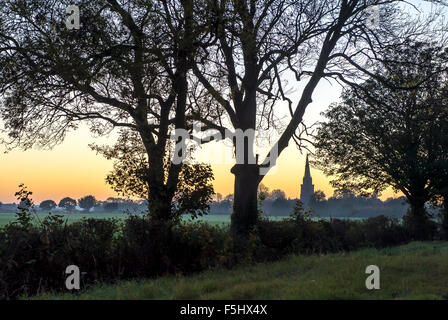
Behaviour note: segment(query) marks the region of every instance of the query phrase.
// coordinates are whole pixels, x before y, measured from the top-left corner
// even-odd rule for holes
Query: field
[[[127,216],[127,214],[119,213],[95,213],[91,214],[81,213],[76,213],[66,214],[56,213],[62,215],[66,219],[67,223],[78,221],[85,217],[88,218],[109,219],[110,218],[121,219],[125,219]],[[230,215],[207,215],[200,217],[194,220],[202,221],[206,222],[212,225],[230,224]],[[15,213],[0,213],[0,227],[1,227],[12,221],[16,219]],[[44,218],[49,214],[46,213],[38,213],[32,215],[35,222]],[[276,220],[281,220],[287,218],[287,216],[269,216],[269,219]],[[344,217],[338,219],[361,220],[364,218],[356,217]],[[184,221],[191,221],[191,218],[185,216]],[[331,218],[325,217],[321,219],[329,219]],[[314,218],[317,220],[318,218]]]
[[[103,213],[91,214],[75,213],[70,214],[62,214],[68,223],[81,220],[83,217],[90,218],[107,219],[111,218],[120,219],[125,219],[128,215],[121,213]],[[209,216],[200,217],[199,220],[205,221],[209,223],[214,225],[224,223],[229,223],[230,221],[229,216],[223,215],[211,215]],[[0,213],[0,227],[3,226],[12,221],[15,220],[16,217],[14,213]],[[33,215],[35,221],[41,220],[49,214],[43,213],[38,213],[37,216]]]
[[[191,276],[173,276],[147,280],[122,282],[115,285],[102,285],[91,287],[77,294],[44,294],[33,299],[280,299],[448,299],[448,242],[414,242],[407,245],[380,250],[366,249],[355,252],[340,254],[303,256],[291,256],[284,260],[274,263],[245,266],[232,270],[215,269]],[[367,265],[377,265],[380,269],[380,290],[367,290],[365,286],[366,275],[365,270]]]
[[[125,219],[128,215],[121,213],[101,213],[91,214],[75,213],[70,214],[62,214],[68,223],[81,220],[83,217],[90,218],[106,219],[111,218],[121,219]],[[208,216],[199,217],[197,220],[206,222],[213,225],[226,224],[230,223],[230,216],[226,215],[206,215]],[[14,220],[16,217],[14,213],[0,213],[0,227],[1,227]],[[43,213],[38,213],[37,216],[33,215],[35,221],[41,220],[49,214]],[[270,217],[273,219],[279,220],[285,217]],[[189,217],[184,219],[188,221],[192,221]]]

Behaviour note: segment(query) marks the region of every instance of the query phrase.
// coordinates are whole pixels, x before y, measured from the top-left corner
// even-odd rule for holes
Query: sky
[[[113,162],[105,159],[89,148],[89,143],[104,144],[113,144],[116,138],[114,134],[95,139],[86,126],[81,126],[78,130],[69,133],[63,143],[50,150],[14,150],[4,154],[5,147],[0,145],[0,201],[4,203],[16,202],[14,194],[18,189],[19,184],[24,183],[33,193],[33,200],[38,203],[44,200],[51,199],[57,202],[67,196],[78,199],[86,195],[92,194],[100,200],[118,196],[105,182],[106,175],[111,171]],[[292,141],[280,156],[277,164],[261,182],[271,190],[280,189],[285,191],[287,197],[298,198],[300,194],[300,186],[304,172],[306,150],[302,154]],[[224,196],[233,192],[234,177],[230,172],[234,160],[225,144],[212,142],[196,152],[195,159],[199,161],[203,160],[211,164],[215,178],[214,183],[215,192],[220,193]],[[322,118],[318,115],[331,103],[337,100],[340,94],[340,87],[322,80],[313,96],[314,101],[307,109],[304,118],[309,125]],[[331,196],[333,192],[328,179],[318,170],[311,168],[311,173],[316,190],[323,190],[327,196]],[[386,192],[384,197],[394,196],[392,192]]]
[[[14,194],[18,189],[19,184],[24,183],[33,193],[33,198],[36,203],[49,199],[57,201],[67,196],[78,199],[83,196],[93,194],[98,200],[104,200],[109,197],[118,196],[105,182],[105,177],[112,168],[112,161],[108,161],[90,149],[88,145],[92,143],[100,144],[113,144],[116,138],[114,134],[105,137],[97,138],[93,137],[86,126],[81,125],[79,130],[69,133],[63,143],[50,150],[14,150],[8,153],[4,153],[5,147],[0,145],[0,201],[4,203],[16,202]],[[304,172],[306,152],[301,153],[292,141],[278,159],[277,166],[261,182],[271,190],[280,189],[285,191],[287,197],[298,198],[300,194],[300,186]],[[197,153],[197,160],[210,161],[215,177],[214,184],[215,192],[220,193],[224,196],[233,192],[234,179],[230,169],[234,161],[223,144],[213,143],[207,145]],[[323,119],[320,115],[331,103],[337,101],[340,95],[341,89],[339,85],[321,81],[313,95],[313,103],[309,105],[304,116],[305,123],[310,124]],[[321,171],[311,168],[311,173],[316,190],[323,190],[328,197],[334,194],[328,179]],[[399,196],[389,189],[382,194],[381,199]],[[423,5],[422,9],[430,9],[430,5],[425,4],[421,1],[410,1],[416,4]],[[223,149],[227,151],[227,155],[221,156]],[[297,93],[297,101],[300,97],[300,90]]]

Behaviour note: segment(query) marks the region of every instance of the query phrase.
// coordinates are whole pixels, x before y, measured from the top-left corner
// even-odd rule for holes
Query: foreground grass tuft
[[[305,256],[291,256],[279,262],[240,267],[233,270],[215,269],[191,276],[172,276],[146,280],[121,282],[114,285],[101,285],[92,287],[78,293],[55,294],[49,293],[38,296],[32,299],[448,299],[448,242],[414,242],[407,245],[379,250],[367,249],[349,253]],[[367,290],[365,286],[365,270],[368,265],[377,265],[381,271],[381,290]]]

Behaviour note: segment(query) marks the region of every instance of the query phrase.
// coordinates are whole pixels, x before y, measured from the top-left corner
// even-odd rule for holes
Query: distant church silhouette
[[[314,194],[314,186],[312,183],[312,178],[310,172],[310,168],[309,163],[308,156],[307,154],[305,168],[305,173],[303,179],[303,184],[301,184],[301,190],[300,199],[304,204],[308,204],[312,195]]]

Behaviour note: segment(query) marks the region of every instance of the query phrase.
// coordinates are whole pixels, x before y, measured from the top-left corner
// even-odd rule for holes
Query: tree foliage
[[[54,209],[57,205],[54,200],[45,200],[40,203],[39,208],[42,210],[50,210]]]
[[[149,166],[144,147],[139,140],[135,138],[135,133],[128,131],[121,131],[121,134],[116,144],[112,147],[91,145],[92,148],[110,160],[114,160],[113,170],[106,176],[106,182],[111,186],[114,191],[123,196],[130,198],[146,199],[149,192],[150,186],[148,174],[149,170]],[[209,203],[212,199],[214,192],[212,181],[214,179],[212,170],[209,165],[187,163],[182,166],[172,205],[173,216],[177,217],[183,214],[190,214],[194,217],[208,213],[209,208]],[[165,157],[164,176],[168,180],[168,169],[169,153]]]
[[[394,0],[251,0],[244,1],[204,0],[129,1],[119,0],[77,0],[76,4],[82,7],[80,30],[69,30],[65,27],[66,9],[71,1],[7,0],[0,6],[0,113],[9,136],[9,146],[26,149],[35,146],[52,147],[83,122],[87,122],[94,134],[103,135],[118,127],[132,130],[144,146],[148,162],[147,183],[150,209],[162,220],[169,220],[183,165],[166,162],[165,158],[170,149],[169,138],[174,129],[191,129],[193,119],[201,120],[207,127],[222,131],[228,127],[238,130],[284,128],[268,155],[280,154],[292,139],[299,143],[302,132],[297,132],[306,109],[311,102],[315,88],[322,79],[334,79],[343,83],[352,82],[368,74],[380,48],[394,46],[405,39],[423,35],[425,23],[412,24],[395,4],[406,1]],[[256,157],[248,143],[244,143],[244,162],[232,168],[235,178],[233,229],[247,235],[257,220],[257,188],[264,175],[259,175],[259,169],[273,163],[268,156],[264,162],[252,164],[248,159]],[[368,24],[368,10],[381,5],[381,22],[379,30]],[[290,95],[290,79],[304,84],[301,96]],[[273,106],[282,106],[281,114],[287,114],[289,118],[285,123],[280,122]]]
[[[311,196],[311,198],[309,202],[311,206],[320,204],[321,203],[325,201],[326,201],[326,197],[325,193],[321,190],[316,190]]]
[[[79,0],[75,2],[81,9],[80,30],[70,30],[65,27],[66,9],[72,2],[64,0],[45,2],[38,0],[3,0],[0,11],[0,113],[9,136],[6,142],[10,148],[52,147],[63,140],[68,132],[77,128],[81,122],[87,123],[94,134],[103,135],[117,128],[126,128],[136,133],[136,137],[144,146],[150,164],[147,183],[151,184],[150,204],[161,220],[168,220],[172,217],[169,211],[178,183],[181,165],[163,161],[169,146],[168,141],[173,130],[190,128],[193,117],[200,119],[209,105],[207,97],[196,91],[195,83],[188,80],[191,62],[197,51],[196,47],[208,41],[200,17],[204,7],[203,1],[163,1]],[[213,118],[213,111],[208,110],[206,114]],[[167,179],[163,175],[168,169]]]
[[[77,201],[76,200],[69,197],[62,198],[58,205],[59,207],[63,208],[67,211],[73,211],[77,205]]]
[[[97,203],[97,201],[95,197],[91,195],[90,195],[83,197],[78,200],[78,205],[86,211],[89,212],[91,208],[93,208]]]
[[[443,183],[446,187],[447,180],[440,184],[439,175],[446,166],[446,126],[448,119],[448,93],[446,64],[448,51],[443,48],[429,44],[415,43],[409,46],[397,46],[394,50],[383,52],[386,61],[379,66],[375,77],[343,93],[342,102],[333,105],[323,114],[327,119],[319,128],[315,141],[316,151],[314,163],[328,175],[334,177],[331,182],[334,187],[352,190],[360,194],[379,193],[390,186],[403,193],[411,204],[412,212],[410,219],[417,219],[414,225],[423,225],[425,215],[424,204],[440,191]],[[377,81],[377,77],[388,77],[396,87],[391,88]],[[404,64],[399,61],[408,61],[413,60],[413,64]],[[395,89],[399,87],[411,89]]]
[[[399,7],[400,1],[369,0],[365,1],[353,0],[260,0],[237,1],[215,0],[209,2],[211,31],[217,41],[204,49],[205,55],[193,65],[193,71],[201,84],[218,103],[223,111],[220,121],[211,125],[221,132],[230,126],[237,130],[251,130],[262,129],[270,145],[270,149],[265,158],[259,162],[252,142],[244,142],[242,160],[230,170],[235,176],[235,196],[232,228],[235,232],[247,235],[256,223],[258,215],[257,204],[257,187],[270,167],[276,164],[276,156],[281,154],[292,140],[301,146],[307,131],[302,125],[306,108],[313,102],[313,94],[320,81],[325,79],[347,84],[355,83],[372,73],[374,63],[382,58],[376,52],[387,47],[393,47],[417,36],[422,36],[430,23],[412,21]],[[376,27],[369,23],[369,11],[380,9],[381,23]],[[274,127],[276,134],[269,134]],[[295,89],[300,86],[299,94]],[[381,78],[384,83],[388,78]]]
[[[391,186],[409,196],[412,188],[412,182],[417,181],[430,192],[433,187],[430,178],[436,164],[434,160],[439,158],[444,140],[439,124],[446,121],[447,86],[444,81],[446,74],[442,68],[446,53],[440,48],[435,48],[419,43],[410,48],[400,48],[404,50],[391,54],[389,63],[381,65],[381,76],[388,76],[398,87],[421,82],[423,78],[427,78],[425,83],[412,90],[400,90],[388,88],[374,79],[370,79],[359,86],[345,91],[341,103],[333,104],[323,115],[328,119],[320,125],[315,142],[317,150],[313,162],[327,174],[336,178],[332,180],[332,185],[343,190],[352,190],[359,193],[378,193]],[[400,55],[412,56],[416,59],[414,67],[391,62],[400,60]]]

